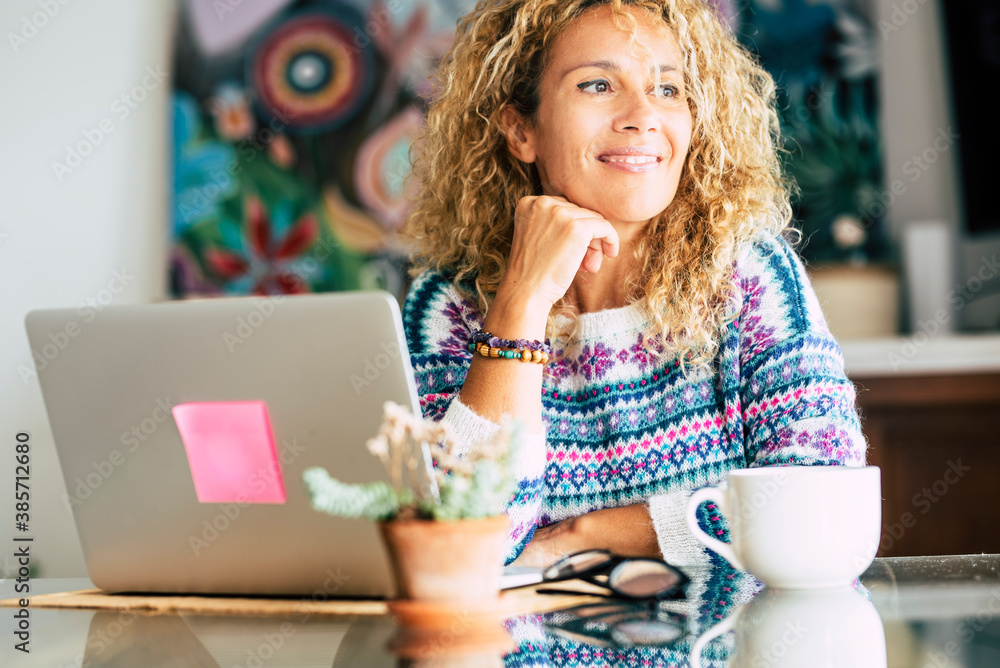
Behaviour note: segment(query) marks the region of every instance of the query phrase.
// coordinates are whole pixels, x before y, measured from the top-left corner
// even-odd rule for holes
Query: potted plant
[[[377,481],[351,485],[332,478],[324,468],[312,467],[302,473],[315,510],[343,517],[365,518],[378,522],[390,558],[400,598],[422,601],[484,601],[497,598],[510,521],[502,510],[516,487],[512,468],[521,429],[515,424],[506,424],[492,441],[476,444],[465,453],[447,425],[416,418],[404,408],[388,401],[384,409],[384,420],[376,436],[368,441],[367,449],[382,461],[392,482]],[[415,489],[429,453],[434,468],[422,486]]]

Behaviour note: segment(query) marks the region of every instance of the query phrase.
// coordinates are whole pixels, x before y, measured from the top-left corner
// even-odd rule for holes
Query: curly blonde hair
[[[707,362],[717,354],[719,333],[736,316],[733,268],[739,248],[758,234],[783,232],[790,220],[789,189],[780,166],[774,80],[736,40],[713,8],[701,0],[480,0],[474,10],[458,22],[456,41],[437,69],[425,127],[412,148],[413,173],[420,186],[405,232],[413,245],[413,275],[431,267],[450,276],[455,284],[485,314],[503,277],[512,243],[514,210],[521,197],[542,194],[536,166],[520,162],[508,151],[502,113],[507,104],[531,121],[539,108],[539,86],[550,46],[586,9],[609,4],[617,25],[630,24],[634,40],[638,22],[623,7],[642,8],[663,19],[684,55],[685,83],[693,122],[690,148],[673,202],[646,225],[634,249],[636,269],[626,288],[629,302],[642,302],[651,319],[644,340],[654,352],[676,354],[693,363]],[[568,310],[561,301],[551,312],[546,333],[567,337],[567,329],[557,327],[555,316]]]

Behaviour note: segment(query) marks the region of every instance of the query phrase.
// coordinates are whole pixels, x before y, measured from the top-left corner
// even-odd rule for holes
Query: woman
[[[684,526],[684,503],[693,488],[720,482],[729,468],[787,464],[864,464],[865,447],[839,348],[830,335],[800,262],[781,235],[791,216],[775,146],[774,84],[722,25],[713,10],[701,0],[483,0],[458,26],[456,43],[437,72],[437,91],[413,168],[422,185],[407,229],[415,242],[415,279],[403,311],[424,414],[447,422],[469,443],[495,432],[505,414],[524,420],[531,435],[521,452],[520,487],[508,510],[513,526],[508,563],[540,566],[576,549],[605,548],[621,554],[661,556],[678,565],[705,562],[706,554]],[[704,507],[702,522],[725,535],[723,520]]]

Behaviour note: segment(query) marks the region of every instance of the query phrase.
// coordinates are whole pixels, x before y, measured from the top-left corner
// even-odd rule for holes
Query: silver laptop
[[[74,309],[33,311],[25,317],[32,349],[39,352],[37,372],[67,489],[66,502],[74,514],[90,578],[98,588],[110,591],[191,592],[312,595],[318,598],[394,596],[390,567],[373,522],[332,517],[312,510],[302,482],[303,469],[319,465],[346,483],[388,479],[383,467],[364,447],[381,422],[383,403],[390,400],[420,412],[397,302],[389,293],[374,291],[268,298],[229,298],[107,308],[88,321]],[[226,418],[251,427],[253,447],[213,462],[211,451],[198,446],[207,429],[225,428]],[[538,578],[512,573],[507,586],[516,586]]]

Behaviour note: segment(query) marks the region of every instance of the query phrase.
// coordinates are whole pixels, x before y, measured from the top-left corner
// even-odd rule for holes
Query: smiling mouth
[[[649,164],[659,162],[659,158],[652,156],[602,156],[598,160],[608,163],[620,163],[635,164],[639,165],[644,164]]]

